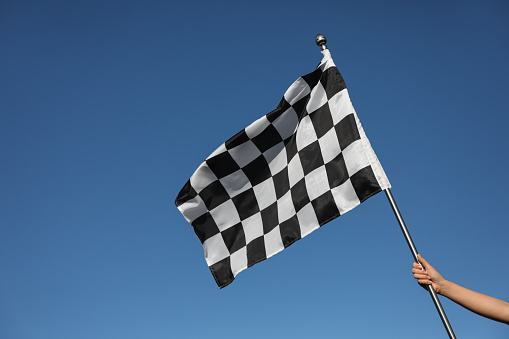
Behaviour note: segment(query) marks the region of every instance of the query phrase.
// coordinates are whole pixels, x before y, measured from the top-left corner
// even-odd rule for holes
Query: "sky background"
[[[176,195],[201,162],[224,141],[277,106],[286,89],[300,76],[311,72],[323,57],[314,41],[316,34],[324,34],[335,62],[344,77],[359,118],[393,186],[392,191],[419,252],[448,279],[475,290],[509,301],[507,258],[509,233],[508,220],[509,114],[509,3],[505,1],[431,1],[418,3],[403,1],[186,1],[1,1],[0,11],[0,339],[219,338],[448,338],[428,293],[417,285],[411,273],[412,256],[383,192],[346,214],[341,216],[279,254],[240,273],[232,284],[219,291],[205,262],[201,243],[173,203]],[[477,316],[444,298],[440,298],[457,338],[509,338],[509,326]]]

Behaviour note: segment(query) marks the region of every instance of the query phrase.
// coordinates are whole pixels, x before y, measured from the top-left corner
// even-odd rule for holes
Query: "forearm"
[[[468,289],[449,281],[445,281],[440,290],[440,294],[446,297],[471,311],[488,318],[504,323],[509,324],[509,303]]]

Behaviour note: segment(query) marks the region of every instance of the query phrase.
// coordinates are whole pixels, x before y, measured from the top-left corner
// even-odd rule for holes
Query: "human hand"
[[[441,294],[444,286],[447,281],[440,275],[438,271],[434,268],[418,253],[418,259],[421,264],[420,265],[414,262],[412,272],[414,275],[414,277],[423,288],[426,288],[426,285],[432,285],[437,294]],[[424,271],[421,267],[422,264]]]

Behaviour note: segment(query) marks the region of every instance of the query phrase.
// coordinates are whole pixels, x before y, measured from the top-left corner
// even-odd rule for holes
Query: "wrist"
[[[449,288],[450,288],[450,282],[444,279],[442,279],[442,280],[436,283],[437,287],[436,290],[437,294],[444,295],[442,296],[447,296]]]

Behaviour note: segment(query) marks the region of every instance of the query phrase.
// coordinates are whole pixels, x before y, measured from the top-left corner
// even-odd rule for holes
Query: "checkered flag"
[[[224,287],[231,283],[239,272],[274,255],[328,222],[354,208],[368,198],[384,189],[390,188],[390,184],[365,134],[352,105],[343,78],[334,64],[329,52],[325,49],[323,59],[315,71],[299,78],[286,92],[278,107],[273,111],[259,119],[224,143],[203,162],[178,194],[176,205],[186,219],[193,227],[203,246],[206,261],[219,287]]]

